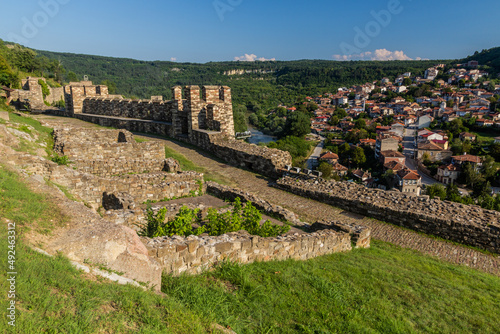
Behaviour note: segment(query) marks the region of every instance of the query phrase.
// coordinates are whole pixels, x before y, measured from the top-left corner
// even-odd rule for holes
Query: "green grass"
[[[35,333],[40,332],[59,333],[203,333],[211,325],[205,318],[201,318],[174,299],[162,296],[135,287],[119,285],[98,277],[91,280],[84,273],[73,268],[68,259],[62,256],[52,258],[33,251],[22,241],[22,236],[27,229],[35,224],[52,228],[61,217],[59,209],[44,196],[31,192],[15,174],[0,166],[0,216],[16,222],[15,269],[17,273],[16,280],[16,324],[15,331],[7,325],[6,319],[0,320],[0,332]],[[0,257],[0,290],[5,292],[0,298],[2,308],[6,309],[8,300],[6,293],[9,289],[6,277],[8,243],[6,223],[0,222],[0,249],[5,252],[5,256]]]
[[[486,142],[493,142],[495,137],[496,137],[500,136],[500,134],[498,133],[492,132],[474,131],[476,132],[472,132],[477,135],[477,141]]]
[[[33,251],[18,239],[16,246],[16,269],[18,273],[16,281],[16,300],[17,314],[15,331],[8,332],[27,333],[45,332],[50,333],[204,333],[209,324],[177,301],[136,287],[118,285],[99,278],[95,281],[86,279],[83,273],[72,267],[68,259],[61,256],[51,258]],[[0,228],[0,244],[3,250],[7,250],[6,228],[3,223]],[[1,291],[9,291],[4,270],[2,270],[0,284]],[[6,333],[8,326],[4,318],[0,323],[0,332]],[[7,295],[3,292],[1,305],[7,307]],[[2,268],[6,267],[6,255],[0,258]]]
[[[0,165],[0,216],[11,220],[27,228],[34,228],[39,232],[48,233],[56,226],[64,223],[66,219],[57,208],[45,195],[33,193],[27,186],[20,181],[18,176],[13,172]]]
[[[198,312],[223,325],[228,325],[238,333],[472,333],[497,333],[500,326],[500,278],[466,268],[442,262],[414,251],[403,249],[386,243],[374,241],[371,249],[319,257],[305,262],[292,261],[257,263],[247,265],[223,264],[213,272],[198,276],[164,277],[162,291],[190,306],[192,310]]]
[[[227,185],[234,185],[234,182],[223,176],[217,173],[209,171],[209,170],[196,164],[187,158],[182,154],[167,146],[165,146],[165,158],[172,158],[176,159],[179,163],[183,171],[193,171],[204,174],[204,181],[212,181],[220,184]]]
[[[32,132],[27,126],[33,127],[35,131],[39,138],[34,142],[30,142],[26,140],[22,139],[20,140],[21,144],[19,150],[25,152],[32,154],[39,148],[44,148],[48,157],[54,155],[53,149],[54,143],[52,134],[54,129],[48,127],[42,126],[40,122],[30,117],[26,117],[20,116],[14,113],[9,113],[10,119],[11,124],[17,124],[19,130],[27,133],[32,134]]]
[[[134,140],[138,143],[148,142],[150,140],[143,138],[134,136]]]

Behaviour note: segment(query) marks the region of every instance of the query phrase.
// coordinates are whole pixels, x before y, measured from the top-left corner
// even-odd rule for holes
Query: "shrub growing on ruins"
[[[174,219],[168,221],[161,225],[158,231],[159,236],[164,236],[166,235],[171,236],[175,235],[184,236],[192,235],[193,231],[192,224],[198,220],[198,215],[199,209],[191,210],[187,206],[183,206],[177,214]]]
[[[265,237],[275,237],[290,231],[290,226],[286,224],[282,226],[274,224],[267,220],[263,225],[259,225],[263,215],[249,202],[243,207],[240,198],[236,198],[233,210],[222,213],[213,208],[209,209],[205,222],[201,227],[194,229],[193,224],[199,222],[198,215],[200,209],[190,209],[184,205],[174,219],[165,222],[166,208],[163,208],[155,214],[151,207],[148,208],[146,214],[146,224],[138,226],[142,229],[137,234],[151,238],[155,237],[179,235],[179,236],[198,235],[206,233],[212,236],[216,236],[241,230],[247,230],[250,234]]]
[[[48,86],[44,80],[43,79],[39,79],[38,82],[40,84],[42,91],[43,98],[45,101],[45,99],[49,94],[50,96],[50,90]]]
[[[144,225],[138,226],[142,229],[138,233],[138,235],[152,238],[156,236],[158,231],[160,227],[164,222],[167,209],[165,208],[160,209],[155,215],[153,209],[149,206],[146,211],[146,219],[147,223]]]
[[[148,206],[146,213],[146,224],[138,226],[142,229],[137,233],[141,236],[144,236],[152,238],[156,237],[177,235],[182,236],[187,236],[193,234],[192,224],[197,221],[199,209],[193,210],[189,209],[187,206],[183,206],[177,214],[174,219],[165,221],[165,218],[167,210],[166,208],[162,208],[155,214],[152,208]]]
[[[241,230],[245,230],[251,234],[263,237],[275,237],[290,231],[290,226],[286,224],[282,226],[273,224],[268,220],[262,225],[259,224],[262,219],[262,214],[249,201],[243,208],[240,198],[236,198],[234,204],[234,208],[231,212],[219,213],[214,209],[210,209],[207,218],[207,222],[200,229],[212,236],[220,235]]]
[[[59,165],[69,165],[70,162],[68,157],[63,155],[64,156],[59,156],[57,154],[50,158],[50,160],[58,164]]]

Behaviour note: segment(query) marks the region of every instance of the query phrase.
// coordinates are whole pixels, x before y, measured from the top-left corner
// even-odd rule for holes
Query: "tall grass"
[[[410,250],[406,250],[383,242],[374,242],[371,249],[319,257],[305,262],[292,261],[257,263],[246,265],[223,263],[213,272],[198,276],[164,277],[162,291],[190,305],[191,309],[232,328],[238,333],[472,333],[497,333],[500,326],[500,278],[466,268],[445,263]]]
[[[48,200],[47,196],[41,194],[33,193],[24,183],[20,182],[19,177],[13,172],[0,165],[0,217],[7,218],[15,222],[28,228],[34,228],[40,232],[48,233],[55,227],[63,223],[68,219],[60,211],[57,206]]]

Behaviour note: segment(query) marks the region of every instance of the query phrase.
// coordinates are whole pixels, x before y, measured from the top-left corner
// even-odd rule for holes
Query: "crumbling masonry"
[[[235,135],[231,94],[231,89],[226,86],[202,86],[200,95],[200,86],[172,87],[173,101],[163,101],[162,97],[153,97],[149,100],[136,100],[126,99],[117,95],[109,95],[107,87],[103,85],[94,85],[88,82],[72,83],[64,88],[67,115],[100,125],[125,129],[134,132],[158,134],[187,142],[204,149],[232,164],[250,169],[264,175],[275,177],[279,175],[279,170],[292,163],[290,153],[284,151],[251,145],[234,139]]]

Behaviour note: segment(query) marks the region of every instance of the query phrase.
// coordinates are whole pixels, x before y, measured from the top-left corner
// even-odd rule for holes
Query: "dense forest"
[[[12,88],[20,88],[22,78],[28,75],[48,78],[47,83],[52,86],[60,86],[64,79],[65,69],[57,59],[50,59],[42,55],[31,49],[16,44],[5,42],[0,39],[0,86],[6,86]]]
[[[383,62],[379,61],[345,62],[318,60],[247,62],[211,62],[203,64],[193,63],[179,63],[164,61],[141,61],[130,59],[38,51],[40,55],[59,61],[79,79],[86,75],[97,84],[106,81],[114,83],[118,93],[131,97],[146,98],[152,95],[162,95],[166,98],[170,98],[170,88],[175,85],[203,84],[228,85],[233,89],[233,98],[236,104],[241,104],[253,108],[271,108],[281,103],[288,104],[295,103],[298,97],[331,91],[339,87],[377,80],[383,77],[394,78],[403,72],[410,71],[416,74],[423,74],[425,69],[439,62],[449,63],[451,61],[401,61]],[[230,70],[243,70],[251,73],[232,75],[223,74]]]
[[[305,96],[333,92],[338,88],[379,80],[384,77],[394,80],[396,76],[406,72],[411,72],[416,75],[422,75],[426,69],[439,63],[451,64],[473,59],[491,68],[493,72],[500,72],[500,48],[480,51],[463,60],[388,61],[349,61],[345,62],[322,60],[273,61],[240,62],[236,61],[200,63],[181,63],[166,61],[143,61],[131,59],[34,50],[0,40],[0,84],[15,88],[20,88],[20,79],[28,74],[47,77],[50,86],[81,80],[86,74],[95,84],[108,84],[111,93],[116,93],[132,98],[148,98],[153,95],[162,95],[166,99],[171,99],[170,88],[175,85],[229,85],[232,89],[237,131],[245,128],[245,115],[248,111],[257,113],[270,110],[281,104],[292,105],[304,100]]]

